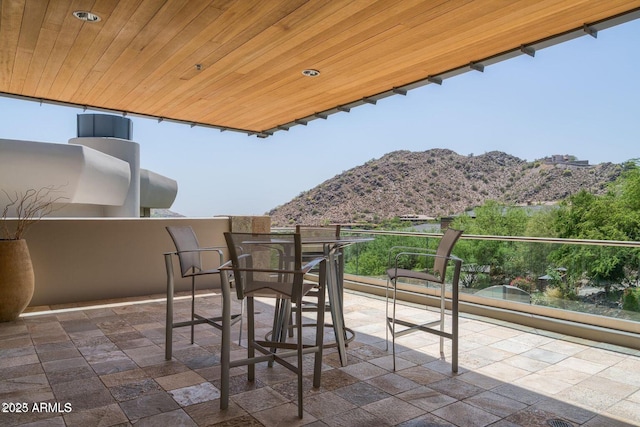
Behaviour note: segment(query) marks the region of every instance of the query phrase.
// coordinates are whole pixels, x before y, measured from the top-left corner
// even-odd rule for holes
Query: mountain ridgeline
[[[480,155],[463,156],[446,149],[433,149],[423,152],[396,151],[346,171],[301,194],[289,202],[268,212],[274,226],[289,226],[295,224],[352,223],[377,223],[384,220],[411,215],[435,217],[454,215],[483,204],[488,199],[511,205],[530,205],[556,203],[583,189],[595,194],[603,194],[607,189],[607,185],[618,177],[622,171],[622,165],[610,163],[590,165],[586,162],[574,161],[568,156],[557,156],[532,162],[528,162],[502,152],[493,151]]]

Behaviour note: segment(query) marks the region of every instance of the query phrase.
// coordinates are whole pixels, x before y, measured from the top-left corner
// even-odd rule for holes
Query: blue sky
[[[260,215],[344,171],[396,150],[424,151],[434,148],[447,148],[463,155],[477,155],[496,150],[530,161],[554,154],[572,154],[593,164],[605,162],[619,163],[640,157],[637,146],[640,139],[640,59],[637,44],[640,39],[640,19],[600,32],[597,39],[586,36],[536,52],[535,58],[525,55],[487,67],[484,72],[470,72],[444,81],[442,85],[429,85],[409,92],[407,96],[395,96],[379,101],[377,105],[366,105],[341,113],[261,139],[236,133],[133,117],[133,139],[141,145],[141,166],[177,180],[179,191],[172,210],[188,216],[234,215]],[[83,110],[0,97],[0,138],[64,143],[76,136],[76,116]]]

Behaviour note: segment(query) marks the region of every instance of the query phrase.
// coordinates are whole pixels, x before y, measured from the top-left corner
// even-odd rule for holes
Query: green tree
[[[518,271],[522,267],[524,259],[523,251],[517,243],[492,240],[463,240],[456,245],[456,254],[465,260],[465,263],[488,266],[491,283],[485,284],[507,284],[510,276],[518,276]],[[490,200],[475,210],[475,219],[467,215],[461,216],[454,220],[453,227],[463,229],[468,234],[503,236],[522,236],[526,230],[528,219],[527,213],[520,208],[506,206]],[[472,281],[482,286],[482,282]]]
[[[623,298],[623,308],[624,310],[640,312],[640,288],[629,288],[624,291]]]
[[[434,249],[439,241],[438,239],[430,239],[423,236],[415,236],[407,235],[403,236],[381,235],[377,235],[374,241],[347,247],[344,252],[345,258],[345,272],[352,274],[356,274],[368,276],[381,276],[385,274],[390,265],[389,255],[391,248],[399,246]],[[385,230],[402,231],[411,231],[409,227],[408,223],[396,219],[385,223],[379,227]],[[415,269],[426,268],[424,256],[423,258],[418,258],[413,262],[403,265],[404,268]]]
[[[549,257],[550,253],[557,248],[557,245],[546,243],[529,242],[518,245],[522,251],[522,258],[525,265],[521,271],[532,279],[536,279],[541,276],[545,275],[550,264]],[[531,214],[528,220],[524,236],[535,237],[544,237],[548,238],[557,237],[556,231],[554,227],[555,211],[556,207],[542,207]]]
[[[568,238],[629,241],[637,241],[640,236],[640,170],[635,161],[625,164],[625,169],[618,179],[611,184],[607,193],[600,196],[589,193],[583,190],[567,199],[556,212],[554,224],[558,237]],[[574,246],[564,245],[552,254],[551,258],[559,265],[561,264],[568,268],[570,277],[576,278],[584,272],[593,283],[604,287],[607,292],[612,284],[637,279],[637,267],[640,261],[638,249],[613,247],[591,246]]]

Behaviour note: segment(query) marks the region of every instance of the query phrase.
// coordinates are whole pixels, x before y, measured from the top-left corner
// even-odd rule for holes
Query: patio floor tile
[[[470,427],[480,427],[489,425],[500,420],[501,418],[477,407],[461,401],[459,401],[433,411],[433,414],[442,418],[456,425],[464,425]]]
[[[386,351],[384,300],[349,291],[345,295],[345,320],[357,335],[347,348],[348,366],[341,366],[336,348],[328,348],[323,355],[322,387],[312,388],[313,357],[305,356],[304,419],[297,419],[297,376],[277,364],[270,369],[265,362],[256,366],[256,381],[248,382],[245,367],[232,368],[229,409],[219,411],[220,383],[220,332],[205,325],[196,327],[196,343],[191,345],[188,328],[174,330],[173,360],[165,361],[164,334],[165,305],[156,295],[152,301],[109,301],[109,305],[57,308],[50,312],[33,310],[17,321],[0,323],[0,410],[0,425],[5,426],[179,426],[372,426],[487,426],[497,427],[548,426],[551,419],[562,420],[576,427],[618,427],[640,425],[640,352],[526,328],[464,315],[460,319],[459,373],[451,373],[451,345],[447,340],[441,357],[438,339],[417,332],[397,341],[397,371],[393,371],[391,350]],[[206,313],[220,311],[219,298],[200,295],[197,302]],[[264,334],[271,325],[266,304],[259,317],[258,334]],[[175,312],[185,316],[189,311],[189,299],[176,299]],[[246,348],[233,343],[232,360],[246,356]],[[19,413],[7,405],[11,402],[25,404],[28,411]],[[72,406],[69,412],[54,410],[58,404]],[[33,405],[48,407],[50,411],[35,411]],[[402,312],[411,316],[413,308],[408,306]]]

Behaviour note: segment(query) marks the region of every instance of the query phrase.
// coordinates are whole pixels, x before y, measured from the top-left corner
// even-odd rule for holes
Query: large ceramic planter
[[[0,240],[0,322],[11,321],[17,319],[22,312],[28,305],[34,293],[34,274],[29,251],[25,240]]]

